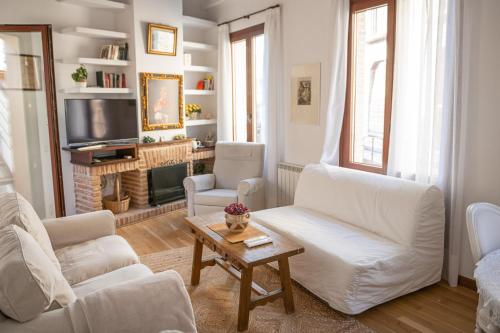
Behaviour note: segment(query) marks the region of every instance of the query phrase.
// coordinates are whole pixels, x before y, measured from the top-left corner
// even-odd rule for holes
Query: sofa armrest
[[[260,210],[265,208],[265,183],[264,179],[259,177],[260,178],[252,178],[243,180],[239,182],[237,190],[238,194],[238,201],[243,203],[248,207],[250,211],[255,211]]]
[[[186,177],[183,182],[186,192],[197,192],[214,189],[215,185],[215,174],[204,174],[202,175],[198,175],[194,176]]]
[[[107,210],[99,211],[52,219],[46,219],[42,221],[46,229],[54,249],[57,249],[110,235],[114,235],[116,230],[116,223],[114,215],[111,211]]]
[[[78,325],[86,324],[91,332],[106,332],[110,333],[127,332],[159,332],[165,330],[176,330],[187,333],[196,332],[195,318],[189,296],[182,279],[176,271],[167,271],[136,279],[99,290],[86,295],[67,307],[73,322],[86,321]]]

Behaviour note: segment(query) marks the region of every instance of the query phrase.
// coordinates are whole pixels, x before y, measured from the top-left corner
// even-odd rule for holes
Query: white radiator
[[[278,165],[278,206],[285,206],[293,204],[295,191],[300,174],[304,167],[300,165],[293,164],[289,163],[281,162]]]

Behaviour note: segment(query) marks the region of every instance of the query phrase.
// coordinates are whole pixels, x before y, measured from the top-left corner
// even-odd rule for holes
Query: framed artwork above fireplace
[[[183,75],[147,73],[140,73],[141,89],[142,121],[142,127],[144,131],[160,130],[179,129],[184,127],[183,96]]]

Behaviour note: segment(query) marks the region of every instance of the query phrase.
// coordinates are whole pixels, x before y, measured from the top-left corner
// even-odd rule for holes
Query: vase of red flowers
[[[235,233],[239,233],[243,232],[246,228],[250,220],[250,215],[246,206],[241,203],[233,203],[224,208],[226,224],[230,232]]]

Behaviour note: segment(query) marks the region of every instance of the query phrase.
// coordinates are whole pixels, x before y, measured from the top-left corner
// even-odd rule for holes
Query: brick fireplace
[[[89,165],[73,164],[73,174],[77,213],[84,213],[103,209],[102,203],[101,176],[121,173],[123,187],[131,198],[129,211],[121,214],[117,214],[117,226],[138,222],[138,221],[178,209],[184,208],[186,204],[185,199],[175,201],[153,207],[149,205],[148,184],[148,171],[154,168],[185,163],[188,176],[193,174],[193,161],[198,160],[212,159],[214,155],[214,149],[192,150],[192,140],[177,140],[148,144],[139,144],[137,157],[134,161],[120,160],[113,163],[102,165],[97,164]]]

